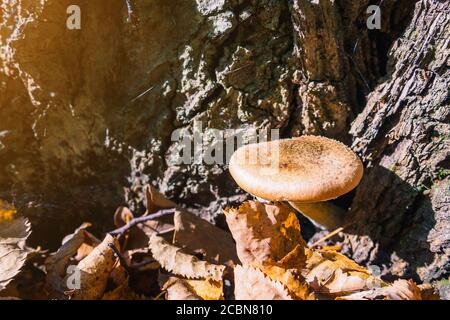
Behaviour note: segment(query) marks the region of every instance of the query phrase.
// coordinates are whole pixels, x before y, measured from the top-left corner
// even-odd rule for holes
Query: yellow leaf
[[[177,278],[172,276],[166,283],[163,288],[167,293],[167,297],[166,295],[167,300],[203,300],[195,291],[193,287],[184,279]]]
[[[312,250],[307,250],[307,255],[306,266],[302,273],[309,284],[317,293],[327,296],[334,297],[346,295],[350,294],[354,292],[363,291],[375,287],[379,287],[386,284],[381,280],[374,277],[364,268],[360,266],[350,259],[343,255],[334,251]]]
[[[17,212],[16,208],[11,204],[10,204],[5,201],[0,199],[0,223],[4,222],[5,221],[11,221],[14,217]]]
[[[302,269],[305,264],[305,260],[304,248],[297,244],[297,247],[282,259],[274,264],[258,265],[254,265],[257,267],[266,275],[273,280],[282,283],[287,289],[291,295],[293,295],[296,299],[307,300],[311,300],[315,299],[315,295],[313,291],[307,283],[301,272]]]
[[[203,280],[185,280],[193,288],[195,293],[203,299],[206,300],[223,300],[223,281],[215,281],[211,279],[205,279]]]

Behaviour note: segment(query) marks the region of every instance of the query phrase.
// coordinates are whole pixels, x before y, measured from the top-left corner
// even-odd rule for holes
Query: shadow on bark
[[[435,227],[437,222],[435,218],[437,214],[432,206],[430,191],[420,189],[411,185],[395,174],[395,168],[389,170],[381,166],[377,165],[368,169],[363,180],[358,188],[347,220],[354,223],[346,232],[345,251],[355,258],[357,262],[364,264],[373,264],[379,266],[383,271],[383,275],[386,280],[391,281],[400,277],[412,278],[416,280],[427,280],[420,271],[432,265],[435,257],[430,244],[430,233]],[[445,270],[436,270],[427,277],[435,278],[440,271],[442,276]],[[372,197],[367,201],[367,192],[371,193]],[[359,202],[362,197],[366,200],[365,202]]]

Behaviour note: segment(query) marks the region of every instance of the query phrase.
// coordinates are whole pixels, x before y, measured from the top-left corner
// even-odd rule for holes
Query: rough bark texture
[[[353,201],[350,218],[357,222],[347,238],[346,249],[358,262],[384,265],[385,272],[393,276],[412,278],[428,281],[449,277],[450,271],[450,114],[449,93],[450,77],[449,62],[450,8],[447,1],[424,1],[417,2],[412,22],[403,36],[398,39],[390,52],[390,70],[385,80],[370,96],[366,107],[352,125],[353,149],[359,153],[367,164],[366,173]]]
[[[237,0],[129,0],[133,13],[127,12],[126,0],[2,0],[0,10],[0,197],[13,198],[33,224],[34,236],[39,242],[56,240],[70,232],[83,220],[108,221],[117,206],[126,204],[134,210],[142,208],[144,184],[151,183],[172,199],[211,220],[219,220],[221,208],[245,196],[228,175],[225,165],[171,165],[182,144],[170,140],[175,128],[191,138],[194,121],[202,121],[207,145],[221,143],[210,130],[279,128],[283,137],[304,134],[321,134],[350,143],[349,125],[364,108],[367,96],[384,75],[391,78],[373,93],[367,107],[353,127],[354,147],[371,166],[353,204],[353,215],[368,222],[367,230],[360,225],[347,250],[364,263],[371,260],[362,253],[365,248],[373,252],[379,238],[394,231],[407,244],[387,245],[406,260],[411,258],[409,236],[423,238],[425,224],[404,223],[407,215],[436,219],[436,235],[449,226],[439,208],[449,202],[436,178],[445,167],[436,152],[429,152],[430,159],[411,162],[402,153],[411,142],[418,152],[431,151],[439,142],[425,140],[431,135],[445,136],[446,110],[443,95],[443,83],[449,76],[437,66],[445,61],[442,44],[427,40],[431,47],[423,57],[416,49],[424,46],[427,37],[448,35],[448,18],[444,1],[421,1],[407,32],[391,51],[394,69],[387,71],[387,55],[390,45],[402,34],[414,11],[414,0],[387,0],[382,3],[382,30],[369,31],[366,27],[366,7],[376,1],[328,0],[313,1]],[[391,154],[406,168],[396,175],[405,182],[390,193],[392,175],[382,168]],[[73,4],[81,6],[82,30],[68,30],[66,8]],[[411,189],[426,180],[427,169],[435,173],[428,203]],[[433,257],[441,258],[449,243],[429,233],[434,240],[425,241]],[[389,208],[401,208],[397,201],[414,207],[394,216]],[[432,26],[425,13],[436,18],[440,9],[442,24]],[[376,226],[376,217],[388,218],[393,227]],[[395,128],[400,140],[385,139],[385,135]],[[406,131],[411,119],[415,120],[412,134]],[[413,78],[423,74],[431,79],[427,82]],[[368,246],[365,233],[375,236]],[[372,188],[380,200],[368,197]],[[426,202],[433,206],[436,215],[425,206]],[[384,107],[375,101],[382,96]],[[106,230],[112,226],[96,223]]]

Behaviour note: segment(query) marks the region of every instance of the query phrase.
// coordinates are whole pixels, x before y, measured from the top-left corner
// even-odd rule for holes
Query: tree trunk
[[[346,239],[346,251],[359,262],[384,266],[384,272],[393,276],[412,278],[428,281],[448,277],[450,273],[450,182],[449,177],[450,161],[450,116],[449,93],[450,76],[449,63],[450,8],[447,1],[424,1],[417,2],[412,21],[403,36],[398,39],[390,52],[389,60],[390,70],[386,79],[370,96],[366,107],[352,125],[353,149],[360,154],[367,166],[365,175],[352,203],[350,219],[355,222]]]
[[[335,0],[253,1],[219,0],[82,0],[12,1],[2,0],[0,27],[0,197],[13,200],[32,221],[35,241],[42,245],[55,244],[84,220],[99,221],[96,226],[104,230],[111,229],[112,213],[118,205],[128,205],[136,214],[143,211],[144,186],[150,182],[172,199],[210,220],[222,223],[222,207],[235,204],[246,197],[229,176],[226,165],[209,165],[202,163],[172,165],[171,160],[182,146],[181,141],[172,141],[171,134],[178,128],[184,137],[192,137],[194,123],[201,120],[208,145],[222,143],[210,130],[280,129],[282,137],[319,133],[351,144],[367,164],[366,175],[352,204],[351,217],[357,222],[346,239],[344,249],[360,262],[386,264],[386,273],[394,275],[413,275],[427,281],[448,275],[449,233],[448,200],[448,69],[448,9],[445,1],[418,1],[402,0],[371,1]],[[381,4],[382,30],[368,30],[366,9],[371,4]],[[67,7],[74,4],[81,8],[81,30],[70,30],[66,27]],[[337,201],[345,206],[347,199]]]

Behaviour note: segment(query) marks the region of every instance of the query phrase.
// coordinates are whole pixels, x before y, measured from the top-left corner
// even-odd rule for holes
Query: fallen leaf
[[[1,199],[0,200],[0,223],[4,222],[5,221],[12,221],[17,212],[16,208],[11,204]]]
[[[418,286],[411,280],[397,280],[391,285],[383,287],[376,288],[369,290],[361,292],[354,293],[350,295],[339,297],[336,299],[341,300],[422,300],[421,292]]]
[[[130,210],[126,207],[119,207],[114,214],[114,223],[117,228],[119,228],[125,225],[131,221],[134,217],[134,216]]]
[[[161,289],[167,291],[167,300],[189,300],[190,298],[194,298],[198,300],[223,300],[223,281],[215,281],[211,279],[199,279],[201,280],[186,279],[175,277],[170,277],[164,284]]]
[[[370,272],[342,254],[333,251],[313,250],[308,250],[306,264],[302,273],[309,284],[317,293],[328,296],[333,297],[348,295],[352,293],[384,285],[383,281],[371,275]]]
[[[173,243],[178,246],[182,247],[184,252],[194,255],[201,254],[206,261],[213,263],[232,265],[239,263],[236,250],[236,246],[231,235],[215,226],[203,219],[187,211],[177,211],[174,216],[175,234],[174,232]]]
[[[426,283],[418,285],[419,290],[420,288],[420,292],[422,299],[423,300],[440,300],[440,296],[436,288],[432,285],[428,283]]]
[[[177,208],[178,206],[172,201],[166,198],[163,194],[156,190],[153,186],[149,185],[148,185],[146,189],[146,198],[147,204],[146,202],[147,211],[149,214],[154,213],[161,209],[173,208]]]
[[[189,279],[185,281],[194,289],[194,292],[204,300],[223,300],[223,281],[216,281],[209,279],[195,280]]]
[[[255,262],[262,264],[270,263],[282,259],[298,245],[306,248],[306,244],[300,234],[300,225],[295,213],[291,211],[288,207],[282,204],[265,204],[255,201],[247,201],[241,205],[238,209],[231,208],[225,209],[226,220],[236,242],[238,256],[241,262],[245,265],[251,265]]]
[[[295,249],[275,264],[255,265],[257,267],[267,276],[273,280],[282,283],[294,298],[302,300],[315,300],[315,295],[311,287],[307,283],[301,272],[302,268],[305,264],[305,259],[304,248],[298,245]]]
[[[166,283],[166,284],[163,288],[167,293],[166,300],[203,300],[195,291],[194,289],[186,280],[174,277],[171,277]]]
[[[108,278],[114,267],[116,260],[114,252],[110,245],[114,245],[117,248],[119,248],[118,240],[108,234],[101,244],[100,244],[86,257],[78,263],[77,268],[79,270],[80,280],[80,288],[73,289],[68,293],[71,299],[82,300],[93,300],[101,298],[104,294],[108,279]]]
[[[254,267],[237,265],[234,270],[235,280],[235,300],[293,300],[293,298],[282,283],[271,279],[260,270]]]
[[[62,242],[62,246],[54,254],[47,258],[45,264],[47,272],[46,289],[52,298],[64,298],[64,293],[67,289],[65,281],[67,266],[71,258],[75,256],[80,248],[89,236],[88,237],[86,229],[91,225],[87,223],[84,223],[72,234],[65,237]]]
[[[11,220],[4,219],[0,224],[0,291],[4,290],[8,285],[20,271],[25,264],[28,252],[25,246],[25,243],[31,232],[30,229],[30,224],[27,219],[21,217]]]
[[[154,258],[158,261],[163,268],[173,273],[190,279],[209,278],[217,281],[221,281],[226,266],[213,264],[200,260],[194,256],[182,252],[182,249],[170,244],[161,237],[154,235],[150,238],[149,245]]]

